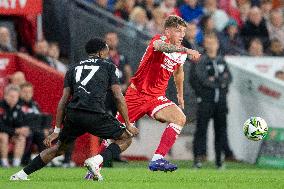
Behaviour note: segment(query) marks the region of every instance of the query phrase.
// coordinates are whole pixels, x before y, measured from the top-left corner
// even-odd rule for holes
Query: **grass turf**
[[[30,181],[20,181],[15,182],[9,181],[9,176],[19,170],[15,168],[7,169],[0,168],[0,189],[45,189],[70,188],[78,189],[82,188],[86,189],[91,188],[124,189],[130,188],[133,189],[168,189],[185,188],[196,189],[201,188],[212,189],[262,189],[284,189],[284,170],[265,167],[260,168],[252,165],[241,163],[227,163],[225,170],[216,170],[212,163],[206,163],[202,169],[196,170],[191,168],[192,163],[187,161],[178,161],[179,169],[175,172],[170,173],[158,172],[150,172],[147,168],[147,162],[132,162],[128,164],[117,163],[113,166],[116,168],[104,168],[102,171],[105,181],[101,182],[86,181],[82,178],[87,171],[83,168],[72,168],[68,169],[60,168],[45,168],[35,173],[30,176]]]

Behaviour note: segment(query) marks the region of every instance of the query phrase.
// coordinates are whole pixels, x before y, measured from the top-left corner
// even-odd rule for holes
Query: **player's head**
[[[180,17],[175,15],[169,15],[165,21],[164,27],[165,31],[165,34],[168,38],[172,44],[177,45],[181,45],[182,40],[185,35],[185,33],[187,25],[185,21]]]
[[[105,41],[99,38],[94,38],[90,40],[89,40],[85,46],[85,49],[88,55],[90,55],[97,56],[104,59],[108,57],[109,48],[108,47]]]

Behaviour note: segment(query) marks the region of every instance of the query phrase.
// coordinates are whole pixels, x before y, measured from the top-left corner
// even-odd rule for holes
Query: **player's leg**
[[[39,170],[47,165],[52,159],[65,153],[65,152],[68,147],[68,146],[72,145],[76,138],[81,135],[85,133],[84,125],[80,125],[82,126],[80,127],[77,126],[81,123],[77,121],[74,122],[74,119],[80,119],[80,114],[78,117],[77,113],[73,112],[70,113],[70,115],[68,111],[67,112],[65,121],[64,126],[59,136],[59,141],[53,146],[43,151],[36,157],[23,169],[10,177],[10,180],[28,180],[27,177],[34,172]]]
[[[93,176],[94,174],[94,179],[100,181],[104,179],[100,173],[100,165],[105,161],[109,161],[111,160],[119,157],[120,153],[127,149],[130,145],[132,140],[130,135],[126,130],[124,125],[123,125],[116,119],[112,116],[107,114],[103,115],[104,116],[98,115],[96,116],[97,120],[96,121],[97,124],[89,129],[88,132],[96,136],[98,136],[103,138],[107,138],[114,139],[114,142],[109,145],[104,151],[97,155],[89,158],[85,160],[85,165],[92,174]]]
[[[180,133],[186,121],[186,117],[180,108],[174,104],[171,104],[171,105],[164,107],[161,105],[159,106],[164,108],[158,110],[154,113],[153,117],[157,120],[162,122],[166,122],[169,124],[168,125],[163,133],[159,144],[151,161],[149,165],[149,169],[153,171],[161,170],[162,171],[173,171],[177,169],[177,166],[168,162],[168,161],[164,160],[164,157],[172,147]]]
[[[3,167],[10,167],[8,160],[8,149],[9,149],[8,147],[9,137],[8,133],[2,132],[0,132],[0,146],[1,162]]]

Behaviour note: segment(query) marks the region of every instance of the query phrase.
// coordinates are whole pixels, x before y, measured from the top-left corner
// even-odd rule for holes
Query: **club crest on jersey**
[[[163,36],[160,37],[161,40],[164,41],[168,38],[167,37],[163,35]]]

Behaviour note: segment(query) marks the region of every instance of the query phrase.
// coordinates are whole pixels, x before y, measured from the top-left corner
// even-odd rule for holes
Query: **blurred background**
[[[278,167],[284,167],[284,43],[283,1],[278,0],[114,0],[0,0],[0,143],[1,166],[5,167],[25,165],[44,148],[42,142],[53,126],[56,108],[62,92],[64,75],[70,64],[75,63],[86,56],[83,45],[94,36],[104,38],[110,47],[109,60],[116,65],[120,74],[121,88],[125,91],[152,36],[163,32],[163,22],[166,17],[173,14],[180,16],[189,23],[183,45],[201,52],[205,58],[198,64],[187,61],[184,66],[185,74],[184,88],[185,107],[184,111],[187,117],[187,126],[168,155],[168,159],[183,160],[199,159],[203,161],[214,160],[215,137],[221,132],[226,135],[223,157],[224,161],[247,162],[259,165],[268,165]],[[202,96],[203,90],[198,70],[200,65],[207,61],[206,55],[215,50],[218,57],[215,61],[223,61],[228,67],[228,72],[232,77],[232,82],[228,82],[220,78],[220,85],[226,83],[224,90],[220,90],[220,98],[208,107],[202,106],[200,98],[210,101],[210,96]],[[148,117],[144,117],[135,124],[140,129],[140,133],[128,150],[122,154],[120,161],[137,160],[148,160],[159,142],[160,137],[166,125],[157,122]],[[73,147],[63,156],[52,162],[51,166],[60,166],[67,167],[80,166],[86,158],[97,153],[100,140],[99,138],[86,134],[78,139]],[[264,141],[252,142],[245,138],[242,129],[243,124],[250,116],[259,116],[266,120],[270,129],[268,137]],[[174,81],[170,80],[167,95],[169,99],[176,102],[176,93]],[[106,99],[106,107],[109,113],[115,115],[116,108],[109,94]],[[212,116],[206,117],[206,110],[214,106]],[[216,76],[216,70],[207,69],[208,75]],[[224,113],[221,119],[216,119],[215,115],[219,115],[220,110]],[[220,67],[219,74],[225,69]],[[215,128],[222,125],[222,130]]]

